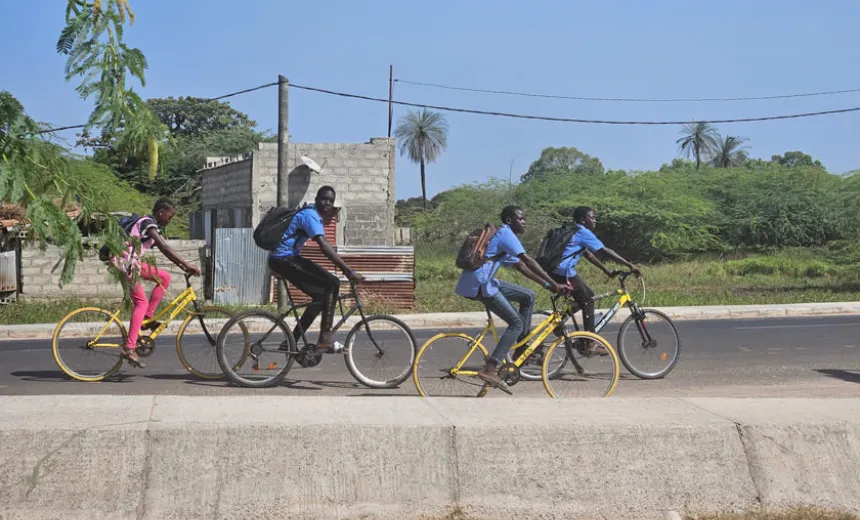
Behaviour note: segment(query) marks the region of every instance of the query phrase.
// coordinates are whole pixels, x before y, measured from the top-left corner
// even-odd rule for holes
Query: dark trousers
[[[302,331],[307,331],[322,310],[321,332],[328,332],[332,329],[340,282],[336,276],[314,262],[301,256],[294,256],[283,259],[269,258],[269,266],[271,270],[288,281],[294,286],[312,298],[312,302],[306,307],[299,320],[301,330],[297,326],[294,330],[294,337],[297,341]]]
[[[566,276],[553,273],[549,273],[553,280],[560,284],[567,284],[571,285],[573,289],[571,294],[582,311],[583,325],[585,331],[594,332],[595,324],[594,303],[591,299],[594,295],[593,291],[578,274],[569,279]]]

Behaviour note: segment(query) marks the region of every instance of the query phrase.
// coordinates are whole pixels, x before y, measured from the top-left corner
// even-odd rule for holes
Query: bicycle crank
[[[136,345],[136,351],[139,357],[148,357],[154,352],[155,346],[155,341],[151,338],[147,336],[139,336]]]
[[[296,359],[301,366],[308,368],[316,366],[321,362],[322,354],[315,354],[314,351],[317,345],[313,344],[307,344],[299,353],[296,357]]]

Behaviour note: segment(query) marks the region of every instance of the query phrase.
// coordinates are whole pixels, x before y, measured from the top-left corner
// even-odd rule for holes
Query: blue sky
[[[211,97],[273,81],[282,73],[293,83],[387,98],[389,63],[399,79],[468,87],[579,96],[658,98],[759,96],[860,88],[860,49],[853,35],[860,15],[860,1],[834,0],[822,3],[774,0],[705,2],[615,0],[611,2],[549,1],[473,0],[316,2],[197,0],[131,0],[137,23],[125,33],[128,43],[141,49],[149,59],[148,84],[141,92],[146,98],[186,95]],[[678,126],[613,126],[545,122],[448,113],[449,147],[438,162],[428,166],[428,196],[458,184],[508,176],[509,166],[518,177],[546,146],[574,146],[601,159],[611,169],[655,169],[677,155]],[[396,83],[395,99],[420,103],[562,117],[635,120],[680,120],[764,116],[860,106],[860,93],[792,99],[733,102],[677,103],[632,103],[555,100],[449,91]],[[55,42],[63,24],[64,1],[49,1],[11,2],[0,21],[5,48],[0,88],[13,92],[33,117],[59,125],[84,123],[92,103],[78,99],[72,82],[63,80],[64,59],[55,53]],[[856,141],[860,112],[837,115],[781,121],[717,125],[721,132],[748,137],[752,157],[767,157],[797,148],[821,160],[834,174],[860,168]],[[294,142],[361,142],[387,133],[387,105],[291,89],[290,129]],[[277,129],[277,91],[274,87],[231,99],[231,105],[249,114],[264,129]],[[397,198],[421,195],[417,167],[397,156]],[[395,123],[407,108],[395,107]]]

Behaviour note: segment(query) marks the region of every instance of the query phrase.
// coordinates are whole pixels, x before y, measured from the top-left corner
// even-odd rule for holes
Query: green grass
[[[803,249],[745,255],[730,259],[707,257],[658,265],[642,266],[646,291],[645,304],[649,306],[679,306],[799,303],[860,300],[860,265],[854,264],[855,248],[812,251]],[[453,294],[460,271],[454,265],[453,256],[418,248],[416,262],[416,306],[411,312],[445,312],[482,311],[481,305]],[[68,312],[83,305],[105,306],[114,310],[116,303],[92,302],[63,300],[50,303],[20,302],[0,307],[0,324],[55,323]],[[511,269],[500,269],[499,278],[533,288],[537,295],[537,308],[545,309],[550,307],[549,293]],[[583,262],[581,272],[594,291],[600,293],[615,290],[617,282],[608,279],[589,263]],[[408,312],[381,301],[365,301],[367,312],[394,314]],[[630,277],[628,289],[636,289],[636,280]],[[634,297],[641,299],[641,292],[633,290]],[[599,307],[609,307],[609,300],[605,300]],[[128,320],[128,312],[123,312],[123,319]],[[234,310],[245,307],[231,306]]]

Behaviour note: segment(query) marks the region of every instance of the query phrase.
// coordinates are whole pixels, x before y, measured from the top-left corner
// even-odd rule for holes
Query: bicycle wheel
[[[200,313],[195,310],[189,311],[180,326],[176,338],[176,350],[180,362],[188,372],[202,379],[211,380],[222,379],[224,375],[218,363],[216,349],[217,338],[222,327],[234,314],[223,307],[203,306]],[[243,323],[239,321],[240,331],[247,335],[247,329]],[[199,333],[195,327],[188,328],[193,323],[199,326]],[[243,356],[239,361],[239,367],[246,360]]]
[[[230,381],[240,386],[251,388],[264,388],[276,385],[287,375],[294,361],[297,349],[293,335],[279,315],[273,312],[258,310],[253,310],[235,315],[226,322],[219,333],[216,343],[216,354],[219,366]]]
[[[678,362],[681,350],[681,341],[676,326],[668,316],[662,312],[654,309],[641,309],[642,320],[637,320],[634,313],[627,317],[620,327],[618,335],[618,352],[622,362],[630,373],[642,379],[657,379],[665,377],[675,366]]]
[[[486,349],[480,342],[470,354],[470,350],[477,341],[468,335],[460,333],[443,333],[435,336],[422,345],[415,358],[413,369],[413,381],[419,394],[423,397],[440,396],[466,396],[473,397],[483,390],[485,383],[473,375],[462,375],[460,371],[467,371],[473,374],[484,367],[488,354]]]
[[[357,381],[370,388],[381,389],[395,388],[404,382],[410,375],[417,350],[416,340],[410,328],[399,319],[386,315],[366,316],[366,320],[358,323],[350,330],[345,343],[345,360],[348,370]]]
[[[568,339],[560,338],[551,345],[544,357],[542,376],[545,389],[551,398],[586,397],[608,397],[614,390],[619,377],[620,367],[617,354],[611,344],[599,335],[584,331],[575,331],[567,334]],[[569,361],[562,369],[551,377],[548,368],[555,366],[558,357],[563,357]]]
[[[52,351],[55,362],[64,373],[77,380],[87,382],[101,381],[115,374],[123,364],[121,350],[127,340],[127,333],[123,324],[117,319],[113,317],[113,313],[103,309],[92,307],[84,307],[71,312],[60,321],[54,331],[52,338]]]
[[[531,355],[520,368],[520,378],[526,381],[542,381],[542,367],[544,357],[549,347],[558,338],[563,336],[551,333],[544,341]],[[562,369],[566,361],[564,357],[556,358],[550,369],[550,377],[555,377]],[[534,315],[539,315],[539,318],[533,318],[532,325],[539,323],[547,318],[552,313],[548,311],[535,311]],[[508,357],[509,362],[513,362],[513,351],[511,351]]]

